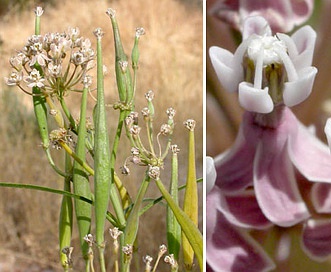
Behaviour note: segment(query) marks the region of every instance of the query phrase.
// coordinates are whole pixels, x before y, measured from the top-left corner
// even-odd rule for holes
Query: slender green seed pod
[[[75,198],[75,209],[76,217],[78,225],[80,242],[82,252],[85,259],[89,258],[88,257],[88,253],[89,247],[87,243],[84,239],[85,236],[90,233],[92,208],[90,204],[84,201]],[[78,131],[78,135],[76,149],[76,154],[82,161],[86,161],[86,151],[85,146],[86,134],[86,109],[88,88],[84,88],[83,91],[82,96],[79,127]],[[91,191],[88,176],[82,165],[75,160],[73,170],[73,176],[74,194],[80,195],[89,199],[91,198]]]
[[[189,139],[188,162],[187,175],[183,209],[184,211],[194,223],[197,227],[198,223],[198,195],[196,178],[195,157],[194,129],[195,124],[195,120],[186,120],[185,124],[189,131]],[[182,242],[184,263],[187,270],[191,270],[193,265],[194,252],[185,234],[182,237]]]
[[[97,37],[97,104],[95,112],[96,123],[95,126],[95,135],[94,158],[94,169],[95,173],[94,178],[95,202],[95,214],[96,240],[99,250],[100,263],[102,271],[105,271],[104,256],[104,248],[105,244],[104,239],[104,229],[107,211],[109,203],[109,196],[111,177],[110,149],[109,145],[106,115],[104,96],[103,76],[102,53],[101,39],[102,35],[101,30],[99,28],[94,32]]]
[[[179,224],[173,212],[169,206],[167,208],[167,233],[168,249],[169,253],[174,255],[175,259],[178,260],[181,238],[181,229]],[[171,147],[173,153],[171,165],[172,165],[172,170],[170,188],[170,193],[175,203],[178,205],[179,201],[178,200],[178,155],[177,157],[178,150],[176,144]]]
[[[67,254],[65,254],[62,250],[70,247],[71,243],[72,231],[72,223],[73,211],[72,200],[70,196],[63,195],[62,199],[60,216],[59,219],[59,235],[60,257],[61,263],[66,272],[70,267],[71,264]],[[64,188],[63,190],[70,193],[71,191],[71,185],[70,187],[71,179],[69,175],[64,179]],[[70,155],[66,154],[65,160],[66,168],[67,173],[71,171],[71,164]]]

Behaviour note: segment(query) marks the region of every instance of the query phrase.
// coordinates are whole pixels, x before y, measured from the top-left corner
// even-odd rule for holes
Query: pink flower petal
[[[331,184],[327,183],[315,183],[312,188],[312,202],[316,211],[319,213],[331,213]]]
[[[249,111],[260,113],[269,113],[273,110],[274,106],[271,97],[268,92],[268,87],[267,87],[263,89],[258,89],[254,88],[253,84],[246,82],[241,82],[239,85],[239,101],[242,107]]]
[[[331,158],[329,148],[314,135],[308,131],[306,127],[299,123],[298,129],[296,133],[292,133],[289,138],[288,147],[289,154],[292,162],[302,175],[310,181],[317,182],[322,182],[331,183]]]
[[[308,218],[310,215],[304,202],[300,194],[295,176],[293,167],[287,153],[287,148],[285,140],[281,141],[278,136],[281,130],[277,129],[274,131],[265,131],[262,141],[258,147],[254,163],[254,186],[257,199],[262,210],[266,217],[272,222],[277,225],[285,227],[292,226]]]
[[[273,225],[266,217],[265,217],[260,208],[258,204],[253,190],[244,191],[244,192],[233,195],[225,195],[220,193],[220,203],[217,208],[221,211],[229,222],[237,226],[245,228],[265,229]]]
[[[284,104],[288,106],[289,107],[291,107],[300,103],[304,101],[310,94],[311,93],[315,77],[317,73],[317,69],[314,67],[307,67],[305,68],[300,70],[298,74],[298,79],[294,81],[290,82],[285,82],[284,92],[283,94]]]
[[[331,252],[331,219],[324,219],[316,220],[310,219],[304,226],[303,230],[302,239],[302,247],[308,256],[313,259],[317,261],[323,261],[327,260],[330,256]]]
[[[218,200],[218,192],[214,189],[207,195],[206,212],[207,231],[206,238],[206,258],[209,271],[230,271],[234,272],[238,271],[269,271],[275,267],[274,263],[272,261],[263,250],[261,246],[247,234],[247,232],[240,230],[227,222],[221,213],[216,211],[216,207]]]

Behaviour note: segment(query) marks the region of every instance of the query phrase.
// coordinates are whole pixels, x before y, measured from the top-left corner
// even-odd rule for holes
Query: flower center
[[[282,60],[278,52],[281,51],[286,52],[287,49],[285,43],[274,36],[256,36],[256,38],[253,38],[248,47],[247,51],[248,57],[256,63],[261,56],[262,53],[263,55],[263,65],[269,65],[275,63],[282,63]]]

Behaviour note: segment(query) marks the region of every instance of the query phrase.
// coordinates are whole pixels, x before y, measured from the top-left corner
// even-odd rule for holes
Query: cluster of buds
[[[9,86],[17,86],[26,93],[31,93],[30,89],[34,87],[38,87],[44,95],[56,95],[61,97],[73,90],[77,90],[76,85],[81,83],[90,85],[90,78],[86,78],[86,74],[93,66],[93,61],[95,57],[95,53],[91,46],[91,40],[79,36],[80,32],[78,28],[69,28],[67,32],[59,33],[48,33],[44,35],[31,35],[24,47],[14,56],[10,58],[10,65],[14,68],[8,78],[4,78]]]
[[[148,173],[151,179],[158,179],[160,175],[160,171],[163,167],[163,163],[164,159],[167,155],[171,145],[171,137],[173,133],[174,125],[174,118],[176,111],[172,108],[168,108],[166,111],[167,117],[167,122],[162,124],[156,136],[156,143],[158,150],[156,151],[154,140],[154,106],[153,107],[154,92],[150,90],[145,95],[148,105],[142,109],[141,113],[146,127],[148,143],[148,148],[146,148],[140,136],[142,129],[142,127],[138,125],[139,113],[135,112],[132,112],[126,117],[125,122],[127,133],[131,141],[132,146],[131,151],[131,155],[126,160],[124,164],[121,168],[123,174],[129,174],[128,162],[131,162],[136,165],[148,166]],[[162,148],[160,136],[167,137],[166,146]]]

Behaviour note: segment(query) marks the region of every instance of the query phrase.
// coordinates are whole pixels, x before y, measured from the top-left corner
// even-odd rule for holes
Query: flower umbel
[[[24,92],[29,93],[26,88],[39,87],[43,95],[55,95],[60,98],[68,94],[69,91],[75,91],[80,88],[76,86],[82,83],[83,79],[87,76],[87,72],[93,67],[94,51],[91,47],[91,40],[79,36],[79,28],[69,28],[67,32],[59,33],[47,33],[44,35],[32,35],[21,51],[18,52],[16,56],[11,57],[10,64],[14,70],[9,77],[4,79],[9,86],[18,85]],[[36,11],[38,17],[43,13],[38,8]]]

